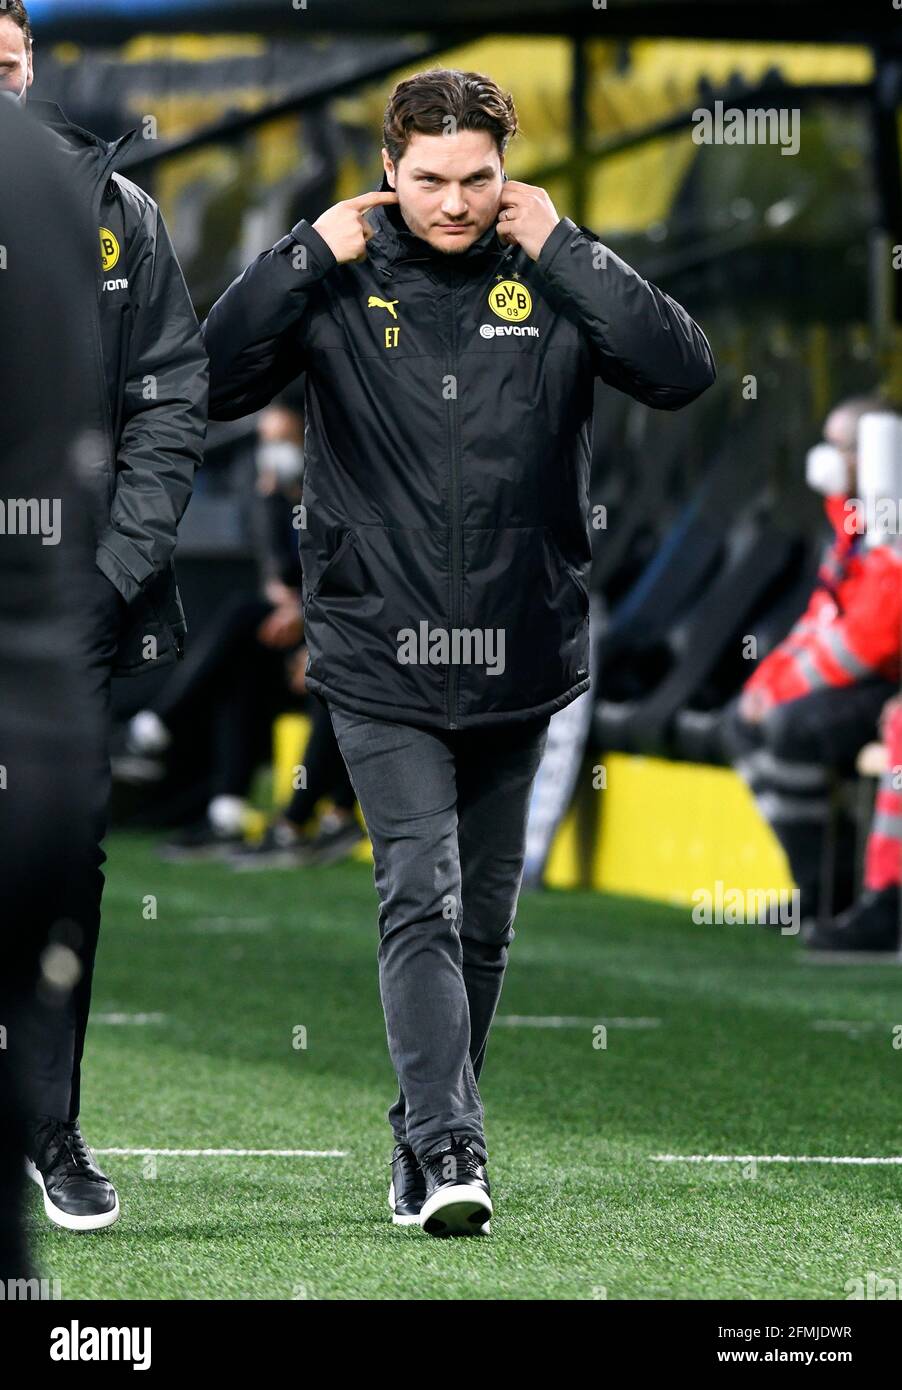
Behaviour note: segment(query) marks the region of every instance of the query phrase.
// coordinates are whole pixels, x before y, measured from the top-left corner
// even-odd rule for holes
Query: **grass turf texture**
[[[123,1218],[109,1231],[77,1236],[50,1227],[31,1188],[29,1223],[44,1276],[60,1278],[63,1298],[252,1299],[518,1299],[845,1298],[845,1282],[871,1271],[902,1279],[901,1167],[761,1165],[748,1177],[740,1165],[656,1164],[658,1154],[902,1154],[902,1052],[893,1048],[893,1024],[902,1021],[898,968],[806,966],[798,941],[755,926],[695,926],[688,911],[585,893],[523,895],[500,1014],[658,1017],[659,1028],[608,1031],[607,1048],[594,1048],[592,1027],[494,1029],[482,1084],[496,1213],[490,1238],[443,1241],[391,1225],[387,1205],[391,1138],[384,1114],[394,1094],[377,986],[375,900],[371,868],[357,863],[303,872],[237,875],[222,866],[169,866],[157,861],[149,838],[112,837],[94,1010],[165,1014],[159,1025],[91,1026],[81,1120],[93,1147],[344,1149],[347,1158],[157,1158],[155,1178],[143,1157],[101,1157],[119,1189]],[[824,1019],[869,1021],[856,1036],[813,1028]],[[157,896],[157,920],[141,915],[146,894]],[[296,1025],[307,1028],[307,1048],[291,1045]]]

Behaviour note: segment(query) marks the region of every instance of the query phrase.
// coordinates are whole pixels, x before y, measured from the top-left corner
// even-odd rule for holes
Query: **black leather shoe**
[[[893,887],[877,892],[867,892],[852,906],[835,918],[816,922],[804,934],[805,944],[809,949],[826,952],[896,952],[899,947],[899,889]]]
[[[447,1147],[425,1157],[421,1164],[426,1180],[426,1194],[420,1213],[420,1223],[424,1231],[435,1236],[471,1234],[489,1234],[489,1221],[493,1211],[487,1175],[483,1161],[466,1140],[456,1139]]]
[[[111,1182],[101,1171],[82,1136],[78,1121],[64,1121],[49,1117],[36,1117],[29,1125],[27,1142],[26,1173],[42,1189],[45,1213],[54,1224],[73,1231],[90,1231],[110,1226],[118,1219],[120,1212],[117,1194]]]
[[[392,1220],[394,1225],[410,1225],[419,1224],[421,1207],[426,1193],[425,1178],[412,1149],[408,1145],[398,1143],[393,1151],[391,1160],[392,1180],[389,1192],[389,1206],[393,1214]]]

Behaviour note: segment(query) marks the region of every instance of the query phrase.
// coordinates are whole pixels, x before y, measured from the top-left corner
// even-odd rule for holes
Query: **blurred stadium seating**
[[[818,502],[804,487],[802,461],[831,402],[899,377],[898,290],[875,270],[880,252],[902,236],[897,149],[890,123],[898,68],[879,40],[887,21],[847,15],[837,33],[823,7],[803,3],[780,6],[782,42],[754,41],[761,6],[708,5],[708,28],[662,4],[624,5],[589,22],[582,7],[546,0],[454,5],[421,33],[410,33],[411,6],[332,0],[327,8],[216,3],[95,4],[34,0],[35,30],[43,51],[35,95],[59,102],[71,119],[110,137],[136,125],[144,136],[125,170],[160,199],[200,315],[246,262],[297,220],[379,181],[376,130],[390,84],[429,63],[488,70],[515,94],[524,132],[508,155],[511,177],[546,186],[556,203],[689,307],[716,346],[718,385],[684,415],[655,414],[598,385],[591,495],[606,521],[596,534],[592,586],[605,620],[596,655],[593,750],[705,765],[720,758],[712,732],[716,715],[747,675],[741,639],[753,635],[761,657],[783,636],[804,604],[822,537]],[[200,629],[225,588],[254,582],[245,500],[253,465],[253,421],[211,428],[207,462],[182,529],[178,568],[193,631]],[[801,110],[803,139],[792,159],[769,146],[699,146],[692,139],[691,111],[718,100],[753,105],[769,96]],[[148,703],[156,678],[148,675],[116,692],[120,719]],[[608,875],[562,862],[559,845],[551,880],[608,884]],[[760,862],[780,852],[748,817],[744,834],[761,834]],[[675,885],[655,880],[645,890],[673,897]],[[698,783],[700,807],[708,794],[707,772]],[[617,802],[609,795],[608,834]]]

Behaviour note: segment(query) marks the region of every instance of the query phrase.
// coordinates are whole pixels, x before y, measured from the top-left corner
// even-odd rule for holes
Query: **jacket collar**
[[[109,142],[69,121],[56,103],[30,100],[26,103],[26,109],[49,129],[71,150],[96,161],[98,176],[107,175],[111,173],[123,154],[128,150],[136,137],[138,131],[132,130],[115,141]]]
[[[493,224],[461,255],[446,255],[412,232],[403,218],[398,205],[378,206],[370,215],[376,233],[368,246],[367,257],[390,276],[398,266],[407,262],[420,262],[427,271],[438,272],[460,270],[464,275],[483,269],[486,263],[493,259],[499,263],[511,255],[514,248],[503,244],[498,238]],[[392,191],[384,171],[378,191]]]

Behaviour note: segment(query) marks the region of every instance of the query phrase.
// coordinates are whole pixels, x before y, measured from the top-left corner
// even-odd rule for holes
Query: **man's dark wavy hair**
[[[31,48],[33,38],[29,16],[23,0],[0,0],[0,18],[10,18],[23,32],[27,49]]]
[[[403,80],[395,88],[388,102],[384,118],[383,143],[393,163],[397,164],[406,151],[411,138],[416,133],[438,135],[465,130],[486,130],[494,137],[501,156],[518,130],[518,121],[512,97],[489,78],[479,73],[448,69],[430,69]]]

